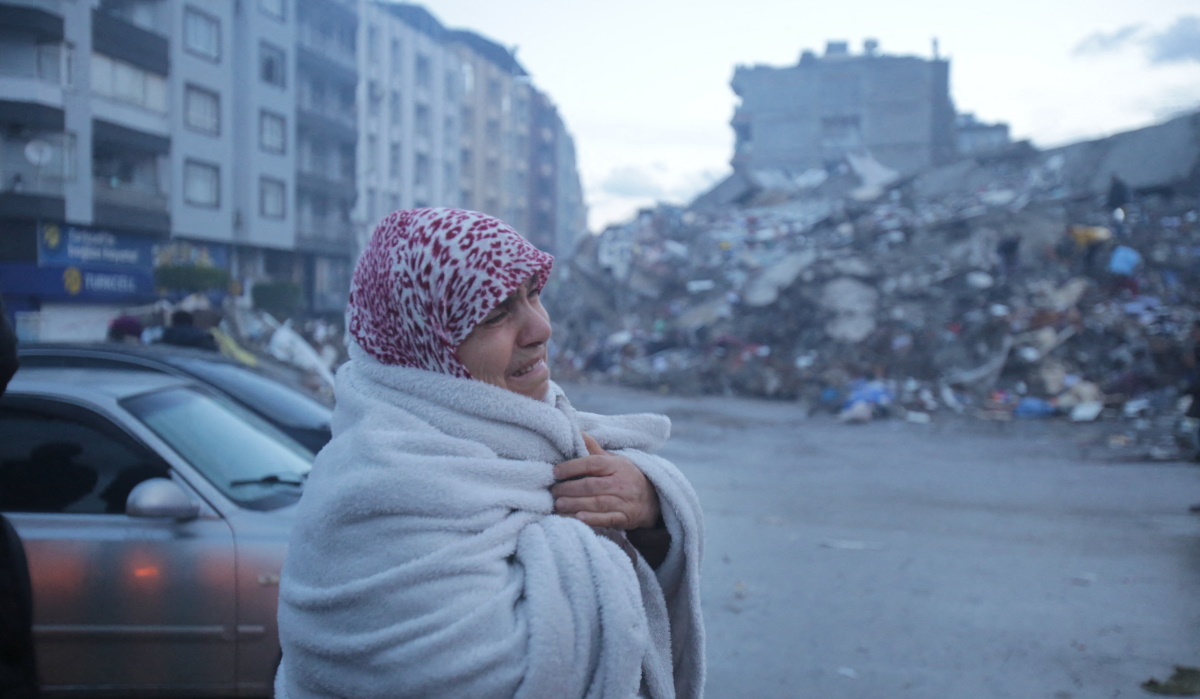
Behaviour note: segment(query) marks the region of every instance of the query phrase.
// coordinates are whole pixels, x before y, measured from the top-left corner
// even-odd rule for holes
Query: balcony
[[[298,217],[296,246],[299,251],[319,253],[345,257],[354,253],[355,239],[352,223],[333,216],[319,216],[301,213]]]
[[[353,45],[348,46],[335,35],[322,33],[319,29],[308,24],[301,24],[298,28],[298,46],[316,60],[321,60],[334,65],[337,69],[357,75],[357,60]]]
[[[358,132],[356,118],[353,111],[348,111],[328,102],[322,103],[302,96],[298,101],[298,126],[300,130],[330,137],[341,142],[352,144],[357,141]]]
[[[26,191],[6,189],[0,191],[0,218],[12,218],[34,220],[63,220],[65,216],[65,200],[61,194],[32,193]]]
[[[321,193],[338,198],[352,201],[356,196],[357,191],[355,182],[353,178],[343,178],[321,171],[301,168],[297,174],[297,186],[301,189]]]
[[[169,58],[168,41],[165,36],[143,28],[114,15],[98,10],[92,10],[92,39],[94,51],[128,63],[155,74],[166,76],[169,70]]]
[[[11,31],[35,34],[41,42],[63,41],[64,36],[64,22],[60,0],[21,0],[17,2],[6,2],[0,6],[0,25]]]
[[[93,181],[94,189],[94,222],[96,226],[154,232],[166,237],[170,230],[170,220],[167,195],[146,185],[126,182],[114,178],[94,177]]]

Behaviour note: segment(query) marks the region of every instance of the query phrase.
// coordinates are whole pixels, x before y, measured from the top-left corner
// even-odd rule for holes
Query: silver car
[[[314,456],[252,412],[196,382],[160,374],[121,370],[20,369],[0,403],[0,509],[13,523],[26,546],[34,595],[34,635],[41,681],[46,694],[111,695],[268,696],[280,654],[276,624],[279,575],[295,508]]]

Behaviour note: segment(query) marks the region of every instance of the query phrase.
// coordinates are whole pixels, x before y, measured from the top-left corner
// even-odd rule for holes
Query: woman
[[[667,439],[670,423],[663,415],[605,416],[576,412],[551,378],[545,355],[552,328],[539,299],[553,260],[500,221],[482,214],[450,209],[397,211],[379,224],[355,269],[347,315],[350,360],[338,371],[332,441],[318,456],[301,501],[281,584],[279,622],[283,659],[276,681],[277,697],[697,697],[702,695],[704,650],[698,579],[703,535],[699,500],[674,465],[649,453]]]

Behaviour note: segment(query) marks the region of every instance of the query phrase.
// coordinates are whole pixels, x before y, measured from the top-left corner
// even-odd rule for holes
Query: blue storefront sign
[[[155,298],[153,273],[148,269],[113,270],[72,266],[60,267],[40,267],[28,264],[10,263],[0,263],[0,278],[4,293],[40,297],[47,300],[60,301],[64,300],[130,302]]]
[[[38,265],[42,267],[65,267],[70,266],[121,269],[153,269],[153,240],[145,237],[53,223],[43,223],[40,227],[38,237]]]

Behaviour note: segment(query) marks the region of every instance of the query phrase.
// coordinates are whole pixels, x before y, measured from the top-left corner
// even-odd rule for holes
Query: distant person
[[[143,325],[138,318],[127,315],[122,315],[112,320],[109,325],[107,337],[109,341],[138,345],[142,344]]]
[[[1142,263],[1142,255],[1132,248],[1120,244],[1114,248],[1110,258],[1108,269],[1111,275],[1115,292],[1128,291],[1135,296],[1139,293],[1139,287],[1136,275]]]
[[[2,299],[0,299],[0,396],[2,396],[9,382],[18,369],[19,363],[17,353],[17,338],[14,330],[9,321]]]
[[[36,670],[36,662],[32,633],[32,592],[24,547],[15,529],[6,518],[0,515],[0,696],[9,699],[26,699],[40,696]],[[0,397],[4,393],[18,366],[16,334],[9,322],[2,300],[0,300]]]
[[[191,347],[214,351],[218,351],[218,347],[215,339],[211,333],[195,327],[193,314],[183,310],[177,310],[171,314],[171,325],[164,331],[161,339],[162,343],[185,347]]]
[[[1130,187],[1114,172],[1110,179],[1110,185],[1106,201],[1106,207],[1111,219],[1112,224],[1118,236],[1123,236],[1126,232],[1125,222],[1127,214],[1126,209],[1131,200]]]
[[[1006,236],[999,241],[996,248],[997,253],[1000,263],[1000,272],[1002,277],[1006,280],[1015,272],[1018,263],[1021,240],[1020,236],[1015,234]]]
[[[1112,173],[1110,179],[1110,185],[1107,196],[1106,203],[1106,207],[1110,213],[1123,209],[1130,202],[1130,191],[1126,182],[1119,177],[1116,173]]]

